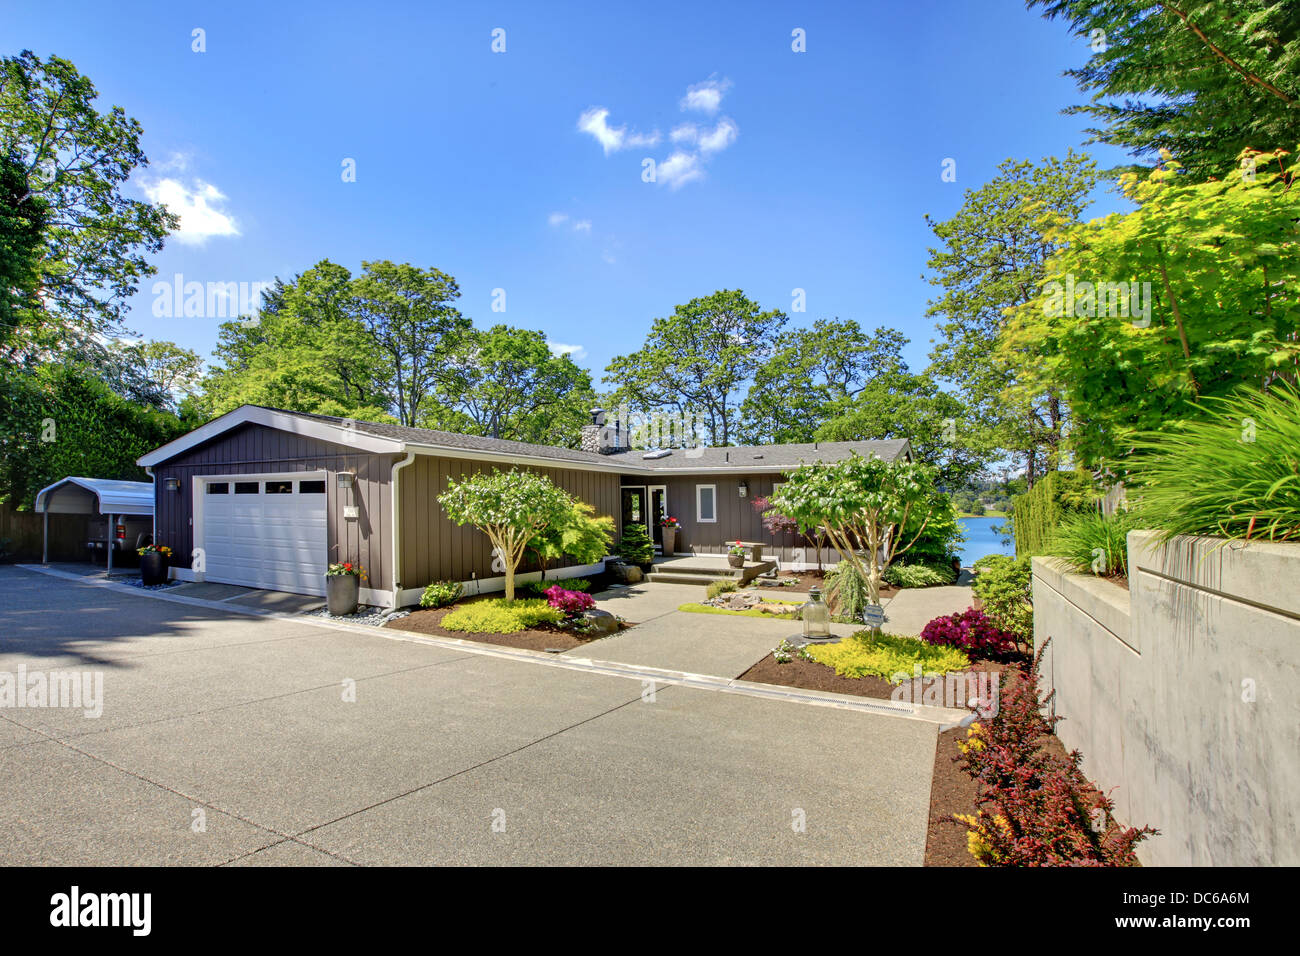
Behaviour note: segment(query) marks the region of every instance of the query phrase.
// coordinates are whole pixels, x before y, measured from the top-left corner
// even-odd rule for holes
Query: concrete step
[[[670,583],[696,585],[705,587],[714,581],[731,580],[736,580],[734,576],[719,575],[713,576],[706,576],[702,574],[673,572],[652,572],[647,576],[646,581],[657,583]]]

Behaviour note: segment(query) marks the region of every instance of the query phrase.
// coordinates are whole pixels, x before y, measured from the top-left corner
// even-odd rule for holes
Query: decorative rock
[[[588,628],[594,633],[604,635],[619,631],[619,623],[617,617],[611,613],[600,609],[591,609],[584,612],[582,616]]]
[[[634,565],[622,564],[611,565],[609,570],[616,581],[626,584],[634,584],[643,580],[643,574],[640,568]]]

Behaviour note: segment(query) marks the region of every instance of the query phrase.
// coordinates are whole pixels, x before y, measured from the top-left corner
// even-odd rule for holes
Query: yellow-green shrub
[[[915,665],[919,663],[923,674],[938,674],[964,669],[969,666],[969,660],[965,654],[953,647],[929,645],[916,638],[883,634],[871,640],[872,631],[862,631],[836,644],[808,645],[806,651],[812,659],[833,668],[839,676],[854,677],[873,676],[892,681],[900,672],[912,677]]]
[[[564,616],[559,610],[550,606],[545,600],[531,599],[508,601],[502,598],[498,598],[464,604],[447,614],[440,622],[443,628],[454,631],[477,633],[513,633],[543,624],[559,624]]]

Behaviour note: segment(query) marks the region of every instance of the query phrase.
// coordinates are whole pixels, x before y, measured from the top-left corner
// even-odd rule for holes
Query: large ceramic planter
[[[662,553],[665,557],[674,555],[676,543],[677,529],[670,527],[664,527],[662,530]]]
[[[745,559],[743,554],[739,555],[731,554],[727,554],[728,565],[733,568],[743,568]]]
[[[140,556],[141,581],[144,586],[157,586],[167,581],[169,564],[167,555],[157,552],[147,552]]]
[[[351,614],[357,610],[359,596],[359,575],[326,575],[327,593],[327,611],[334,616],[341,616]]]

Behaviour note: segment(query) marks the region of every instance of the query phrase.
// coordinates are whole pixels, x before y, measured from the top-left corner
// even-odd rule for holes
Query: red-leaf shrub
[[[1076,750],[1064,758],[1041,745],[1060,718],[1041,714],[1054,695],[1039,699],[1039,663],[1048,641],[1027,667],[1009,668],[1002,673],[1001,706],[991,721],[973,724],[959,747],[961,768],[980,784],[976,813],[952,817],[967,827],[969,850],[983,866],[1118,866],[1135,864],[1134,845],[1158,830],[1120,827],[1113,818],[1113,802],[1093,787],[1080,769],[1082,755]]]
[[[926,625],[920,636],[926,643],[952,646],[962,650],[973,656],[994,657],[1003,657],[1017,653],[1018,645],[1015,635],[998,627],[980,610],[970,608],[960,613],[935,618]]]
[[[590,595],[583,592],[567,590],[555,584],[544,592],[549,605],[559,610],[569,618],[574,618],[591,608],[595,607],[595,601]]]

